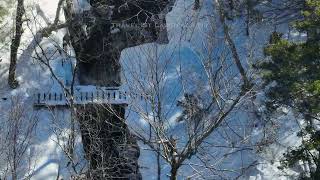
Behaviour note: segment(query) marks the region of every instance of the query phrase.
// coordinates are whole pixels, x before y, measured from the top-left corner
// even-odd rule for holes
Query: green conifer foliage
[[[288,149],[281,161],[281,169],[295,166],[298,163],[304,163],[309,166],[310,171],[301,173],[301,179],[320,179],[320,131],[317,130],[315,122],[319,121],[320,105],[320,18],[320,0],[307,0],[305,8],[302,13],[304,18],[300,21],[295,23],[294,27],[300,31],[308,34],[308,41],[298,43],[289,41],[281,38],[281,34],[274,32],[270,38],[269,44],[265,49],[265,53],[270,59],[260,65],[262,76],[267,87],[267,104],[268,114],[273,112],[279,107],[286,107],[290,108],[296,112],[297,116],[302,116],[305,122],[305,126],[296,134],[303,139],[301,146]]]

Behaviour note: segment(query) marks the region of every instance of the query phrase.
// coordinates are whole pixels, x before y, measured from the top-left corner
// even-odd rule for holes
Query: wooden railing
[[[34,95],[34,105],[37,106],[49,106],[70,105],[72,101],[73,103],[74,104],[88,104],[92,103],[101,104],[128,104],[128,101],[133,98],[138,98],[145,99],[141,96],[136,95],[133,97],[130,95],[125,91],[123,91],[115,89],[116,90],[97,90],[88,92],[80,91],[76,91],[73,96],[71,96],[67,94],[59,92],[39,92]]]

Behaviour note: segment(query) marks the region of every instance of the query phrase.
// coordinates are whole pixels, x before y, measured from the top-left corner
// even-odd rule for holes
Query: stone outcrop
[[[89,106],[78,107],[78,113],[80,126],[84,148],[89,165],[90,170],[87,176],[91,179],[141,179],[141,176],[139,172],[138,160],[140,152],[139,153],[139,148],[135,139],[130,133],[123,119],[118,117],[123,117],[125,108],[121,106],[115,106],[109,107],[102,105],[89,105]]]
[[[77,57],[79,85],[92,85],[108,87],[116,87],[121,86],[121,70],[120,59],[121,51],[126,48],[150,42],[166,42],[165,14],[169,12],[173,2],[169,0],[156,0],[152,1],[136,0],[90,0],[91,10],[85,13],[86,18],[81,18],[84,14],[77,15],[70,13],[71,5],[67,3],[67,11],[65,11],[67,19],[79,19],[79,21],[74,21],[69,29],[71,42]],[[88,178],[93,179],[141,179],[138,166],[139,150],[135,137],[131,135],[124,120],[125,112],[125,105],[102,105],[89,104],[77,107],[78,116],[84,147],[89,164]]]

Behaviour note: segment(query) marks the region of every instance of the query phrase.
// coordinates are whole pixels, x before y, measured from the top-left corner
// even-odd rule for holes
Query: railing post
[[[49,101],[51,101],[51,93],[49,93]]]
[[[94,97],[94,93],[92,91],[91,96],[91,101],[93,102]]]
[[[60,93],[60,101],[62,101],[62,93]]]
[[[88,92],[86,92],[86,101],[88,101]]]
[[[38,93],[38,104],[40,104],[41,95],[42,94]]]
[[[57,94],[55,92],[54,96],[55,102],[57,99]]]
[[[83,94],[84,93],[80,92],[80,101],[84,100],[83,99]]]

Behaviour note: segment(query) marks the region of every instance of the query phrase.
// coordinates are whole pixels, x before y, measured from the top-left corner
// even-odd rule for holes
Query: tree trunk
[[[161,159],[160,154],[161,153],[158,153],[157,154],[157,179],[160,180],[161,180],[161,164],[160,157]],[[158,148],[159,152],[160,152],[160,145],[159,143]]]
[[[172,168],[170,172],[171,172],[170,180],[177,180],[177,176],[178,168],[176,165],[172,165]]]
[[[17,60],[17,56],[19,45],[20,47],[21,38],[23,31],[23,27],[22,29],[23,22],[22,18],[25,12],[24,5],[24,0],[18,0],[16,16],[16,22],[15,35],[13,39],[12,38],[11,49],[10,61],[9,74],[8,83],[11,88],[17,88],[18,84],[18,82],[16,79],[15,75]]]
[[[12,144],[13,142],[12,155],[12,180],[17,180],[17,142],[18,144],[17,140],[18,132],[17,133],[18,129],[17,122],[18,121],[14,120],[13,135],[13,140]]]
[[[195,0],[194,6],[194,10],[198,10],[200,7],[200,0]]]

